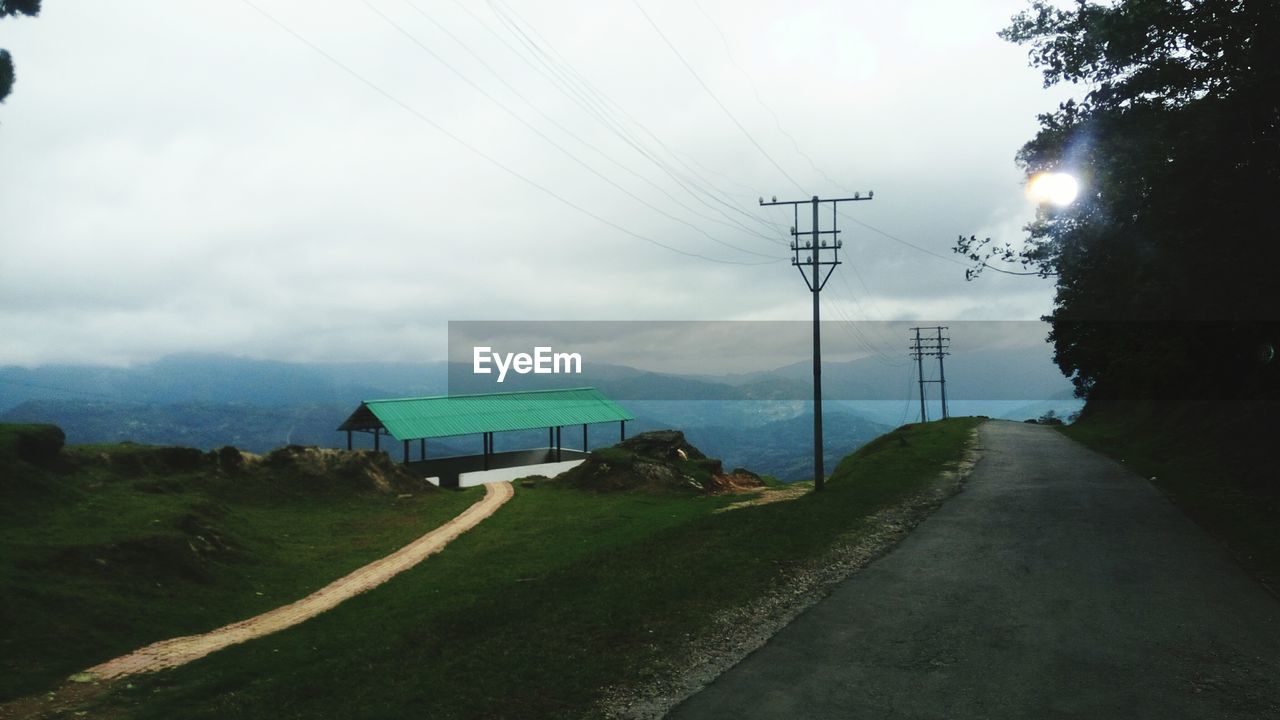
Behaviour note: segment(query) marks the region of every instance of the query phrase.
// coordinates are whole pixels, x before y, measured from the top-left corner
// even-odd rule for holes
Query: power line
[[[730,63],[747,82],[751,88],[757,102],[772,118],[778,132],[788,139],[796,153],[807,161],[810,167],[824,178],[830,184],[843,192],[850,193],[854,192],[829,176],[825,171],[816,164],[812,157],[803,151],[795,137],[783,127],[777,114],[770,105],[766,103],[752,77],[738,64],[725,34],[713,17],[708,13],[698,0],[692,0],[695,6],[716,32],[720,39]]]
[[[363,4],[401,34],[514,119],[529,129],[553,147],[591,173],[619,191],[648,208],[674,221],[682,224],[698,232],[713,242],[734,250],[755,256],[771,258],[780,263],[780,258],[738,246],[715,237],[701,228],[650,203],[597,170],[575,155],[544,133],[529,121],[511,109],[429,47],[414,35],[367,0],[361,0]]]
[[[680,159],[671,147],[617,103],[574,69],[536,29],[513,9],[493,0],[489,2],[490,8],[512,34],[529,51],[534,63],[459,0],[454,1],[461,9],[500,41],[514,55],[549,81],[599,123],[664,173],[702,205],[718,213],[744,231],[780,245],[785,242],[743,225],[741,221],[729,215],[727,210],[763,225],[769,224],[760,218],[744,211],[736,203],[723,199],[716,194],[730,196]],[[684,176],[661,158],[659,153],[646,148],[642,140],[634,136],[622,122],[610,116],[616,112],[646,135],[691,175]],[[708,203],[703,194],[716,204]],[[528,27],[527,33],[521,24]]]
[[[703,89],[765,158],[785,177],[803,193],[807,191],[771,156],[723,103],[703,80],[656,23],[644,9],[638,0],[632,0],[633,4],[645,18],[658,35],[671,50]]]
[[[894,367],[900,367],[905,363],[892,359],[896,357],[887,353],[878,345],[860,328],[859,324],[848,317],[838,304],[833,305],[837,314],[841,315],[848,328],[849,332],[858,336],[860,343],[871,355],[883,365]],[[861,303],[853,293],[847,282],[842,276],[838,276],[850,299],[861,308]],[[855,266],[851,262],[850,269]]]
[[[843,217],[869,230],[886,238],[941,260],[966,267],[968,267],[968,264],[953,257],[946,256],[910,242],[843,213],[840,213]]]
[[[907,383],[904,392],[904,408],[900,419],[899,426],[904,425],[909,412],[911,403],[910,392],[910,388],[915,376],[915,365],[908,363],[908,368]]]
[[[744,231],[771,242],[778,243],[777,239],[763,234],[731,218],[724,220],[706,215],[680,201],[675,195],[583,138],[550,115],[511,84],[483,57],[475,51],[464,41],[428,13],[409,0],[403,0],[405,4],[450,38],[470,56],[478,62],[506,89],[541,117],[582,146],[594,152],[615,166],[661,193],[674,203],[695,216],[707,221]],[[724,215],[723,211],[712,208]]]
[[[863,227],[884,237],[926,254],[942,260],[968,268],[970,264],[952,257],[943,255],[905,240],[845,214],[841,213],[843,217]],[[1042,272],[1034,271],[1030,272],[1012,271],[997,267],[984,262],[979,262],[981,267],[1005,274],[1019,276],[1041,276]]]
[[[508,174],[537,189],[578,212],[631,237],[681,255],[721,264],[744,265],[756,265],[771,264],[777,261],[740,261],[720,259],[680,249],[633,231],[607,219],[575,203],[529,177],[515,170],[456,135],[408,104],[351,68],[298,32],[250,0],[240,0],[247,6],[343,71],[354,79],[403,109],[444,136]]]

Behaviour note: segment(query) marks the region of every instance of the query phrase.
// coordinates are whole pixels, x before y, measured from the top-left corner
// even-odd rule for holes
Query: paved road
[[[984,456],[964,490],[923,523],[891,553],[853,577],[757,651],[673,711],[672,718],[1015,718],[1022,719],[1187,718],[1280,718],[1280,603],[1237,567],[1224,548],[1184,517],[1149,483],[1045,427],[989,421],[978,434]]]

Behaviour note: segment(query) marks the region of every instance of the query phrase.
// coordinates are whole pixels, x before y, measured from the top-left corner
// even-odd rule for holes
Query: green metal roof
[[[472,434],[633,420],[634,416],[593,388],[586,388],[377,400],[366,400],[337,430],[371,430],[380,426],[400,441]]]

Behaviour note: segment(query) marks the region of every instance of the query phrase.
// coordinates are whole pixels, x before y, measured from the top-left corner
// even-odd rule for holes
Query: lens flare
[[[1076,198],[1079,192],[1079,183],[1071,174],[1058,172],[1039,173],[1032,177],[1026,188],[1027,196],[1034,202],[1043,204],[1047,203],[1061,207],[1071,204]]]

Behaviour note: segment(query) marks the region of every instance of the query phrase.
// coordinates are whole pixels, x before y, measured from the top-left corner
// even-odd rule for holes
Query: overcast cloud
[[[804,320],[811,310],[804,284],[786,261],[787,210],[757,207],[757,195],[795,199],[875,189],[875,200],[843,206],[852,217],[945,256],[959,232],[1016,240],[1033,213],[1012,156],[1065,91],[1043,89],[1023,50],[995,37],[1023,0],[884,2],[646,2],[643,9],[785,176],[726,115],[631,0],[568,4],[511,0],[376,0],[335,3],[265,0],[201,3],[48,0],[39,18],[0,21],[0,45],[13,52],[18,74],[13,94],[0,109],[0,364],[141,362],[176,352],[218,352],[285,360],[423,360],[444,358],[448,320]],[[1050,281],[990,275],[967,284],[963,266],[911,249],[844,219],[845,261],[822,297],[827,318],[1025,320],[1050,310]],[[737,266],[684,256],[629,235],[618,228],[715,260],[778,263]],[[599,218],[590,217],[481,156],[475,150]],[[491,96],[459,79],[421,44]],[[683,176],[682,185],[638,150]]]

